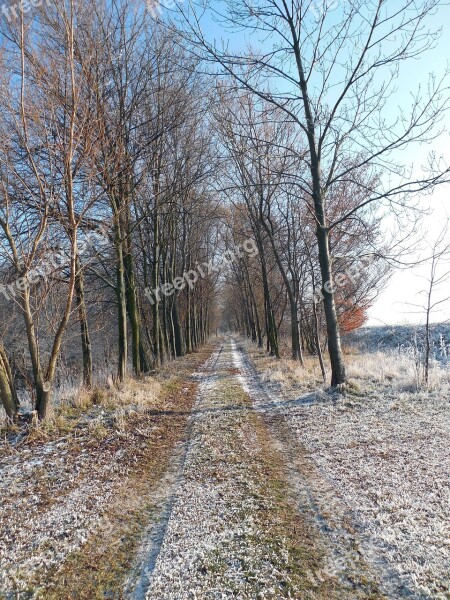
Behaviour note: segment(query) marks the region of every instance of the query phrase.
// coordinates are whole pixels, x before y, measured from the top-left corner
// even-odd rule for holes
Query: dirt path
[[[179,462],[167,503],[159,522],[149,534],[145,547],[147,555],[141,566],[141,573],[128,597],[138,600],[175,600],[209,598],[269,599],[290,598],[381,598],[375,580],[362,559],[354,539],[347,531],[329,535],[330,523],[318,510],[308,482],[309,463],[300,450],[292,446],[271,399],[265,395],[245,356],[232,339],[225,339],[197,375],[199,386],[196,403],[191,417],[190,436],[183,460]]]

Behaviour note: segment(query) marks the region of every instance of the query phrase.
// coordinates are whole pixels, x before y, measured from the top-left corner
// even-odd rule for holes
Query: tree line
[[[16,21],[4,22],[0,64],[1,81],[0,164],[0,205],[2,296],[1,396],[8,416],[13,418],[18,409],[17,378],[25,379],[40,419],[45,418],[54,388],[63,341],[74,321],[78,323],[83,385],[91,388],[93,381],[91,326],[109,313],[109,328],[116,328],[117,382],[126,379],[129,359],[135,376],[151,371],[166,360],[193,350],[206,340],[212,320],[214,276],[199,280],[194,287],[186,285],[171,295],[158,295],[150,303],[143,291],[155,288],[190,269],[198,261],[209,261],[216,251],[218,205],[209,188],[214,159],[207,126],[208,96],[197,63],[179,48],[174,48],[169,36],[156,26],[145,10],[130,2],[58,2],[27,14],[22,10]],[[16,346],[27,346],[24,360],[14,362],[15,377],[7,356],[15,331],[21,332]]]
[[[301,362],[305,352],[317,355],[325,379],[324,349],[328,350],[333,387],[347,381],[340,334],[361,325],[408,233],[389,243],[383,225],[386,214],[403,228],[413,198],[447,180],[448,169],[433,155],[424,175],[410,170],[400,156],[407,148],[434,140],[448,105],[445,79],[432,78],[426,91],[419,90],[402,112],[387,110],[400,64],[434,46],[435,34],[426,29],[427,18],[437,6],[435,1],[393,8],[384,3],[351,2],[336,10],[310,11],[304,0],[229,1],[223,14],[213,2],[193,3],[155,14],[136,0],[58,0],[32,7],[23,5],[2,21],[0,56],[0,309],[2,313],[0,356],[0,395],[8,418],[15,419],[22,391],[26,388],[40,419],[45,418],[55,392],[65,347],[69,344],[84,386],[92,388],[99,351],[112,344],[116,382],[125,381],[130,367],[137,378],[164,362],[197,349],[217,327],[239,331],[279,358],[281,337],[288,333],[292,358]],[[266,41],[255,48],[215,43],[202,23],[202,13],[217,17],[228,29],[263,34]],[[190,282],[189,275],[249,240],[257,251],[240,253],[224,272],[214,269]],[[103,332],[96,344],[92,343],[94,329]]]

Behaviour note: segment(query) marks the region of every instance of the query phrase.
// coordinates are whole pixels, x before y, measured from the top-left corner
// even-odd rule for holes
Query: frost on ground
[[[114,407],[91,406],[65,433],[55,432],[46,439],[19,436],[15,444],[5,444],[0,453],[0,598],[20,597],[53,600],[131,597],[135,600],[253,599],[312,599],[449,598],[449,407],[442,372],[432,375],[441,387],[427,393],[415,391],[406,363],[394,363],[377,354],[377,366],[370,366],[368,357],[354,357],[351,369],[358,382],[340,395],[313,389],[315,368],[300,369],[286,361],[276,362],[248,347],[262,378],[233,340],[220,342],[208,361],[212,348],[187,359],[176,380],[160,380],[164,394],[152,394],[155,386],[135,381],[138,405]]]
[[[47,571],[64,560],[68,555],[83,544],[93,528],[100,526],[102,509],[110,500],[112,491],[119,481],[127,467],[123,464],[124,452],[104,440],[97,452],[91,441],[81,437],[75,441],[63,440],[12,450],[11,454],[2,456],[0,460],[2,507],[0,518],[0,591],[24,591],[34,588],[34,582],[39,579],[38,574]]]
[[[226,352],[221,352],[208,367],[200,387],[196,409],[196,417],[183,477],[146,597],[150,600],[154,598],[180,600],[186,598],[272,598],[279,587],[278,577],[269,556],[265,557],[265,549],[251,542],[258,532],[258,525],[254,520],[258,497],[254,475],[243,459],[243,453],[254,454],[255,439],[250,435],[246,435],[246,418],[239,385],[232,381],[228,382],[228,390],[224,389],[223,371],[230,365]],[[253,596],[257,587],[262,595]],[[231,409],[230,413],[224,412],[227,407]],[[216,371],[222,376],[219,381]],[[235,443],[238,435],[240,444]]]
[[[343,520],[348,519],[357,532],[367,559],[385,573],[385,587],[388,597],[450,598],[450,463],[449,459],[450,437],[450,400],[447,388],[427,393],[414,391],[413,383],[406,384],[406,369],[387,357],[376,356],[372,365],[370,357],[358,358],[351,370],[358,378],[359,391],[333,396],[319,392],[298,397],[285,377],[286,386],[277,375],[277,385],[270,384],[270,366],[265,359],[253,351],[256,364],[265,371],[266,387],[279,397],[274,407],[283,417],[299,442],[306,448],[309,458],[316,466],[316,480],[311,483],[319,504],[328,496],[324,493],[331,487],[340,503]],[[403,376],[403,390],[393,387],[396,376]]]
[[[24,432],[0,446],[0,598],[86,599],[121,596],[117,589],[125,572],[131,567],[133,551],[140,541],[140,530],[144,528],[155,497],[155,489],[174,448],[185,433],[185,426],[197,384],[187,376],[211,351],[206,349],[202,353],[178,362],[176,368],[182,377],[174,378],[169,372],[161,375],[161,385],[151,378],[137,382],[130,381],[123,390],[110,392],[101,405],[92,405],[78,413],[74,408],[56,421],[30,430],[26,436]],[[58,430],[58,423],[63,423],[64,429]]]
[[[398,574],[406,589],[427,596],[438,597],[450,592],[449,464],[448,459],[449,437],[449,419],[448,402],[423,403],[419,406],[371,398],[357,404],[340,401],[335,405],[316,404],[293,409],[289,417],[291,425],[310,453],[310,457],[317,465],[322,473],[333,482],[337,492],[347,506],[353,522],[366,541],[365,546],[374,558],[379,553]]]
[[[242,600],[292,598],[336,598],[340,593],[340,586],[332,576],[318,582],[308,579],[309,568],[317,564],[317,551],[304,529],[294,504],[287,500],[289,494],[286,484],[279,479],[281,470],[272,448],[268,447],[264,428],[237,376],[239,371],[234,367],[231,346],[229,342],[200,375],[201,383],[193,416],[194,421],[183,474],[157,559],[149,576],[150,584],[146,596],[148,600],[173,600],[238,598]]]

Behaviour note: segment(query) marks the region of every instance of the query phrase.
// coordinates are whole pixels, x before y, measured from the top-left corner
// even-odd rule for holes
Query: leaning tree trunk
[[[19,407],[19,403],[15,386],[7,355],[2,345],[0,345],[0,401],[3,406],[7,416],[11,421],[15,420]]]
[[[326,370],[324,362],[323,357],[320,341],[320,336],[319,323],[316,304],[315,303],[315,299],[313,299],[313,308],[314,326],[315,342],[315,346],[321,370],[322,376],[324,383],[326,380]]]

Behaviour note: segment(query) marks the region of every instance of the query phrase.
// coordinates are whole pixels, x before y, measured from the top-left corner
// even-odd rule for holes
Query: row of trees
[[[3,336],[8,352],[1,348],[0,393],[8,416],[13,418],[19,407],[12,370],[19,371],[31,391],[39,418],[45,418],[54,388],[64,340],[71,341],[70,330],[78,322],[78,345],[85,387],[93,385],[93,355],[91,328],[100,322],[105,331],[103,345],[109,344],[109,331],[116,327],[117,381],[125,380],[130,356],[136,377],[154,368],[163,361],[195,349],[208,336],[213,306],[213,276],[202,278],[194,288],[186,284],[170,294],[161,294],[159,286],[190,269],[198,261],[208,261],[214,256],[218,207],[209,190],[210,174],[214,167],[206,121],[208,99],[197,65],[156,26],[147,13],[126,0],[87,2],[58,0],[31,12],[22,10],[15,21],[3,23],[3,40],[0,57],[1,96],[0,149],[0,206]],[[10,366],[7,354],[18,353],[25,337],[27,341],[26,360]]]
[[[325,376],[322,349],[327,342],[333,386],[345,383],[346,376],[339,332],[360,326],[406,236],[406,214],[416,196],[447,180],[449,171],[435,155],[420,173],[403,160],[410,147],[434,140],[449,103],[445,78],[434,77],[398,110],[393,101],[400,65],[432,47],[437,35],[427,29],[427,19],[437,7],[437,0],[396,4],[358,0],[311,12],[309,0],[231,0],[222,6],[208,0],[181,4],[174,10],[149,11],[135,0],[57,0],[39,7],[22,4],[15,18],[3,19],[0,53],[0,258],[4,348],[0,348],[0,394],[7,413],[12,419],[18,410],[17,380],[30,388],[40,418],[44,418],[54,390],[64,348],[77,345],[84,386],[91,387],[97,349],[111,344],[117,357],[116,380],[126,379],[129,358],[136,377],[167,360],[193,350],[206,339],[215,321],[220,291],[224,325],[246,333],[276,356],[280,354],[279,334],[289,330],[293,358],[302,362],[303,352],[317,353]],[[191,285],[180,277],[247,239],[253,240],[259,252],[240,256],[223,277],[212,269]],[[218,44],[207,35],[213,17],[230,32],[229,44]],[[387,215],[405,231],[390,248],[381,220]],[[242,32],[263,40],[251,49],[242,44]],[[92,343],[94,329],[102,329],[103,340]],[[20,354],[23,337],[27,339],[26,353]]]
[[[405,152],[415,152],[423,159],[418,147],[434,140],[442,131],[441,123],[449,107],[448,74],[430,76],[427,87],[420,84],[399,97],[396,88],[402,65],[420,57],[433,47],[440,32],[429,28],[430,19],[439,7],[438,0],[424,2],[407,0],[400,3],[359,0],[321,5],[320,10],[309,0],[230,0],[222,5],[209,0],[195,0],[186,5],[181,3],[175,14],[167,19],[171,31],[181,31],[187,43],[215,75],[231,79],[234,90],[244,92],[283,115],[295,135],[270,145],[277,149],[279,142],[290,157],[299,156],[299,168],[289,176],[297,203],[303,203],[312,219],[320,273],[317,285],[321,290],[331,368],[331,385],[346,383],[345,366],[341,347],[336,286],[332,276],[338,271],[333,248],[341,228],[349,232],[357,220],[364,228],[365,212],[369,206],[376,212],[382,209],[405,224],[408,210],[417,196],[448,180],[449,169],[436,154],[431,154],[426,169],[405,159]],[[260,219],[287,291],[290,305],[294,311],[292,276],[288,276],[270,239],[278,225]],[[224,44],[208,33],[210,19],[220,23],[230,35],[230,43]],[[266,306],[267,320],[273,322],[271,306]],[[291,321],[293,337],[297,338],[295,316]],[[350,250],[353,256],[359,251],[356,243]],[[247,35],[248,44],[242,44],[242,34]],[[300,354],[294,341],[293,356]],[[264,284],[266,305],[269,291]]]
[[[220,104],[220,111],[217,115],[217,126],[226,157],[221,182],[229,204],[233,207],[229,229],[232,247],[245,237],[255,239],[258,249],[258,257],[247,257],[234,264],[226,285],[226,318],[230,328],[239,330],[262,346],[265,337],[267,350],[276,357],[280,356],[279,334],[289,331],[292,359],[303,362],[303,352],[317,355],[325,378],[322,344],[326,337],[326,323],[320,282],[321,274],[316,248],[314,215],[308,209],[308,203],[297,183],[297,178],[304,168],[305,151],[295,129],[282,112],[244,92],[237,95],[221,90],[229,98]],[[363,324],[367,316],[367,311],[386,278],[389,270],[387,263],[379,257],[386,245],[380,239],[380,218],[370,204],[356,218],[335,226],[330,236],[329,247],[333,258],[335,289],[334,298],[340,330],[349,331]],[[356,185],[335,186],[329,214],[331,219],[361,203],[360,190]],[[360,179],[365,176],[361,168]],[[376,247],[378,256],[373,256]]]

